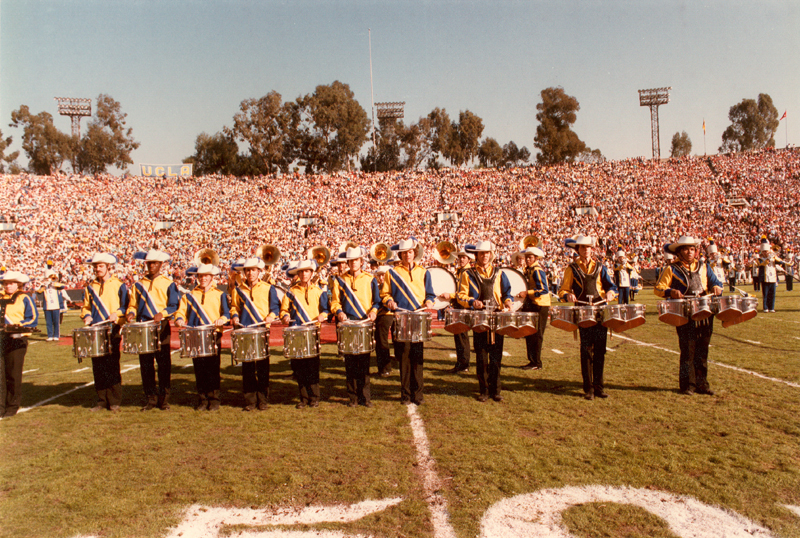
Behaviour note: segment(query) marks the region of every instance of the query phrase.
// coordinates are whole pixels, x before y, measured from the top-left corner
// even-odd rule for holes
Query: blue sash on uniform
[[[366,319],[367,315],[355,294],[348,284],[340,277],[336,276],[336,280],[346,296],[348,303],[350,303],[356,313],[361,320]]]
[[[388,272],[392,277],[392,281],[395,285],[398,291],[405,296],[409,304],[411,304],[414,310],[422,308],[419,302],[408,285],[396,271],[392,267]]]
[[[186,295],[188,307],[189,305],[201,321],[203,325],[211,325],[212,321],[209,319],[207,314],[192,293],[187,293]]]
[[[158,311],[155,306],[154,302],[148,291],[146,290],[141,282],[135,282],[134,287],[138,293],[139,299],[139,308],[149,309],[151,313],[150,314],[151,319],[154,318]]]
[[[293,305],[298,316],[303,324],[307,323],[312,321],[309,314],[296,297],[293,293],[287,291],[286,294],[290,299]]]
[[[244,309],[253,321],[253,324],[258,324],[264,321],[253,302],[248,296],[238,285],[235,289],[236,292],[241,299],[244,307]]]
[[[100,317],[102,321],[107,320],[110,315],[109,311],[107,307],[102,300],[100,296],[94,289],[91,284],[86,288],[89,292],[92,302],[93,317]],[[97,316],[93,315],[97,313]]]

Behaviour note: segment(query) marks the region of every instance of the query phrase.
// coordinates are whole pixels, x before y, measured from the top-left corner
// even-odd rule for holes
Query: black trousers
[[[793,276],[788,274],[785,275],[786,290],[789,291],[793,291]]]
[[[412,402],[418,404],[424,403],[424,379],[423,375],[424,347],[423,343],[399,342],[395,342],[395,352],[400,364],[401,398],[401,403],[405,403]]]
[[[219,352],[213,355],[194,358],[192,359],[194,372],[196,381],[196,387],[199,394],[206,394],[211,392],[220,390],[220,373],[221,351],[221,342],[222,336],[220,332],[215,332],[216,348]]]
[[[13,338],[9,335],[0,333],[0,339],[2,343],[2,387],[0,387],[0,416],[7,417],[13,416],[18,412],[21,402],[21,389],[24,360],[28,345],[28,337]]]
[[[291,359],[290,363],[298,383],[301,403],[309,404],[318,402],[320,398],[319,380],[320,364],[320,355],[311,358],[301,359]]]
[[[370,353],[354,355],[345,354],[344,358],[346,377],[346,382],[347,392],[350,402],[364,404],[370,401],[370,380],[369,376],[370,362]]]
[[[541,353],[543,342],[544,333],[548,323],[549,317],[549,306],[544,306],[534,305],[525,310],[539,313],[537,324],[537,333],[525,337],[526,345],[527,358],[530,364],[542,369]]]
[[[377,317],[375,322],[376,330],[376,360],[378,372],[384,372],[391,368],[391,350],[389,337],[394,325],[394,316],[388,315],[382,315]]]
[[[143,388],[146,396],[163,396],[169,393],[171,386],[171,350],[170,345],[171,329],[168,320],[162,320],[159,336],[161,347],[156,353],[144,354],[139,355],[139,358]],[[158,385],[156,385],[156,363],[158,371]]]
[[[500,394],[501,390],[499,377],[501,368],[504,337],[498,334],[494,334],[494,343],[490,343],[492,333],[488,332],[473,333],[473,342],[476,359],[476,372],[479,385],[479,394],[493,397]]]
[[[242,362],[242,369],[243,391],[247,405],[255,405],[268,402],[269,392],[270,360],[269,355],[265,358],[258,361]]]
[[[713,317],[699,322],[691,321],[686,324],[676,328],[679,341],[680,353],[679,380],[679,386],[682,391],[690,389],[703,391],[709,388],[707,378],[708,364],[707,366],[709,344],[713,331]]]
[[[107,390],[121,383],[120,360],[121,330],[121,325],[114,324],[111,331],[110,354],[99,357],[92,358],[92,368],[96,391]]]
[[[607,342],[607,328],[599,324],[589,328],[579,328],[580,338],[580,348],[581,370],[583,381],[583,389],[585,393],[590,393],[593,389],[596,393],[602,391],[604,387],[604,364]]]
[[[470,352],[469,331],[454,335],[454,340],[456,352],[456,367],[466,369],[469,367],[470,357]]]

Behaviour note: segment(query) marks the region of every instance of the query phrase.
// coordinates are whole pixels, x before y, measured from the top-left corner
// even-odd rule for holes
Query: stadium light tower
[[[77,98],[72,98],[54,97],[58,104],[58,110],[60,115],[71,116],[72,136],[76,138],[80,137],[80,118],[83,116],[91,116],[91,99]]]
[[[653,159],[660,158],[659,120],[658,117],[658,106],[669,103],[669,92],[672,87],[638,90],[640,103],[640,106],[649,106],[651,115],[652,156]]]
[[[404,108],[405,102],[383,102],[381,103],[376,103],[377,115],[379,123],[382,124],[382,120],[395,119],[404,119]]]

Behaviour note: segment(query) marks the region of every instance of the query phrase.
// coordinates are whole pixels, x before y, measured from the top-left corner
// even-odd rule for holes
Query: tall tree
[[[5,167],[4,163],[8,163],[10,172],[12,173],[17,173],[19,168],[15,161],[19,155],[19,151],[15,151],[5,156],[5,152],[12,142],[12,137],[2,138],[2,131],[0,131],[0,173],[5,173]]]
[[[503,155],[505,164],[508,165],[516,166],[522,163],[528,162],[530,158],[530,152],[526,147],[518,148],[515,142],[510,141],[503,146]]]
[[[433,110],[425,117],[421,118],[416,125],[420,136],[418,150],[418,159],[420,163],[425,162],[428,168],[439,168],[440,164],[437,159],[440,155],[449,159],[450,148],[452,143],[451,140],[454,135],[451,121],[448,114],[445,109],[441,109],[437,107]]]
[[[74,153],[74,145],[70,136],[58,130],[54,125],[52,115],[43,111],[36,115],[32,115],[27,105],[21,105],[19,109],[12,111],[10,126],[16,128],[21,127],[23,131],[22,138],[22,149],[29,159],[28,168],[31,173],[44,175],[53,173],[60,169],[64,161],[71,159]]]
[[[564,162],[573,162],[586,148],[585,143],[580,140],[575,132],[570,128],[577,118],[576,112],[580,110],[580,105],[576,98],[566,94],[562,87],[550,87],[541,91],[542,102],[536,105],[538,111],[536,118],[540,123],[536,130],[534,145],[540,152],[537,156],[537,161],[543,164],[552,164]]]
[[[678,158],[689,155],[692,149],[692,142],[685,130],[681,133],[677,132],[673,135],[671,145],[671,150],[670,154],[672,158]]]
[[[778,112],[774,105],[770,96],[762,93],[758,95],[758,100],[744,99],[729,109],[729,118],[732,123],[724,132],[722,136],[722,144],[719,149],[720,152],[730,152],[747,151],[775,146],[774,135],[779,125]]]
[[[92,173],[104,173],[108,166],[115,166],[120,169],[127,169],[127,165],[134,163],[130,155],[141,144],[134,140],[131,127],[126,129],[126,114],[122,112],[120,103],[107,94],[100,94],[97,99],[95,113],[88,125],[86,134],[82,137],[77,145],[73,167],[76,171]]]
[[[495,138],[487,137],[480,145],[478,151],[478,158],[481,165],[485,167],[501,167],[505,162],[504,153],[503,149]]]
[[[297,99],[300,127],[298,139],[300,160],[306,167],[307,171],[322,170],[330,173],[348,166],[351,161],[358,153],[368,137],[370,123],[366,112],[355,99],[349,85],[335,80],[332,84],[317,86],[314,93]]]
[[[383,171],[396,170],[404,168],[404,164],[402,160],[402,141],[405,134],[405,128],[402,122],[397,119],[385,119],[380,121],[380,126],[376,133],[377,152],[375,147],[371,147],[365,157],[361,159],[361,169],[368,171]]]
[[[453,123],[452,128],[452,132],[451,143],[449,147],[450,153],[449,158],[454,165],[458,166],[469,163],[476,155],[478,151],[479,143],[484,127],[482,119],[470,111],[466,110],[459,113],[459,119],[458,123]]]
[[[274,90],[259,99],[244,99],[240,105],[240,112],[234,115],[232,128],[225,127],[224,131],[230,140],[235,138],[248,144],[253,163],[257,165],[261,173],[273,173],[279,170],[287,172],[295,157],[297,126],[299,122],[299,115],[296,105],[291,102],[283,103],[281,95]]]
[[[195,144],[195,153],[182,162],[193,164],[195,175],[203,175],[220,173],[237,175],[241,172],[239,164],[238,145],[231,135],[219,132],[213,135],[209,135],[204,132],[197,136]]]

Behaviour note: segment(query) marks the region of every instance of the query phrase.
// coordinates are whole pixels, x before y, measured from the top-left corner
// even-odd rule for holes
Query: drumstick
[[[93,324],[90,325],[92,326],[97,326],[112,322],[109,318],[108,320],[104,320]]]

